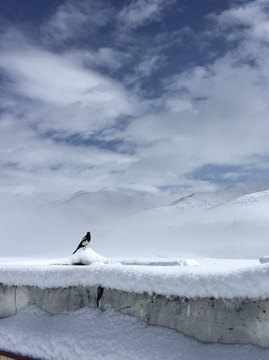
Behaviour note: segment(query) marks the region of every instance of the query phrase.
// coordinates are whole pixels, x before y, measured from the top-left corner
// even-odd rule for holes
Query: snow
[[[113,263],[113,261],[100,255],[95,252],[89,247],[85,249],[79,249],[76,253],[65,259],[58,260],[58,264],[67,265],[89,265],[96,262],[108,264],[109,263]],[[196,260],[188,259],[153,259],[148,258],[146,259],[127,259],[129,260],[124,259],[120,261],[118,260],[115,262],[125,265],[135,265],[158,266],[199,266],[199,264]]]
[[[80,192],[68,198],[33,211],[27,207],[21,206],[7,208],[2,205],[0,231],[0,251],[2,256],[0,260],[0,283],[8,285],[25,285],[41,287],[98,286],[128,291],[155,293],[166,296],[231,298],[235,297],[258,298],[269,298],[269,256],[268,223],[269,193],[269,178],[253,184],[238,184],[214,194],[197,194],[179,199],[171,205],[172,199],[168,197],[161,199],[128,194],[112,189],[105,189],[96,193]],[[13,317],[0,320],[0,349],[51,359],[187,359],[269,359],[269,351],[252,346],[205,345],[169,329],[149,326],[134,319],[111,310],[103,313],[98,309],[85,308],[68,315],[50,315],[35,307],[29,307]],[[71,254],[87,231],[92,231],[92,240],[88,248]]]
[[[245,195],[261,192],[265,191],[269,189],[269,178],[250,184],[235,184],[225,189],[215,193],[205,194],[196,194],[181,198],[172,203],[172,205],[182,209],[193,208],[198,208],[207,209],[226,204],[239,197],[243,199]],[[244,203],[244,201],[241,202]]]
[[[86,249],[81,249],[79,250],[74,254],[65,260],[64,260],[60,263],[67,265],[77,265],[75,264],[89,265],[96,262],[107,263],[109,262],[109,260],[93,251],[90,247]]]
[[[269,264],[260,264],[258,260],[238,261],[226,261],[220,262],[216,265],[217,260],[211,261],[202,260],[199,267],[196,260],[173,259],[163,264],[163,260],[154,262],[148,259],[128,260],[109,260],[98,255],[88,248],[66,259],[51,260],[51,264],[36,265],[29,262],[25,264],[12,262],[0,263],[0,283],[20,286],[24,285],[35,286],[42,288],[64,287],[81,285],[86,286],[102,286],[108,288],[141,293],[145,292],[161,294],[166,296],[231,298],[236,297],[265,298],[269,297],[268,279],[269,275]],[[85,266],[74,266],[66,264],[81,263],[82,260],[91,265]]]
[[[48,360],[71,360],[75,359],[86,360],[92,359],[99,360],[135,360],[139,359],[148,360],[230,360],[234,359],[241,360],[263,360],[269,357],[269,350],[250,345],[236,345],[202,344],[173,330],[164,327],[150,326],[143,322],[140,322],[133,317],[121,314],[111,309],[105,312],[98,309],[84,308],[67,315],[50,315],[37,307],[31,306],[12,317],[0,320],[0,349],[15,353]]]
[[[100,222],[100,213],[102,213],[102,218],[109,219],[109,221],[128,216],[153,208],[170,204],[173,198],[172,196],[145,196],[123,192],[112,188],[104,188],[97,192],[93,192],[81,191],[66,198],[55,202],[49,205],[49,209],[55,208],[54,209],[64,213],[68,217],[73,219],[81,216],[92,223]]]
[[[88,230],[92,235],[91,248],[106,258],[117,257],[153,258],[160,257],[168,258],[179,257],[194,259],[198,257],[211,258],[257,259],[269,253],[268,230],[269,186],[269,179],[258,182],[246,185],[242,184],[232,186],[217,193],[207,194],[197,194],[179,199],[177,203],[171,204],[171,197],[165,197],[161,200],[153,196],[144,196],[132,194],[127,194],[115,189],[105,189],[94,193],[80,192],[70,197],[44,207],[31,209],[23,204],[17,204],[11,207],[0,203],[0,250],[1,256],[30,256],[51,258],[56,257],[67,256],[72,253]]]
[[[259,260],[261,264],[268,263],[269,263],[269,256],[264,256],[265,257],[261,257]]]

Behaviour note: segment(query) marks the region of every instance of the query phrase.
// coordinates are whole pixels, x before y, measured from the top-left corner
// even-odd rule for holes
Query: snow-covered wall
[[[69,313],[85,306],[100,307],[103,311],[111,307],[122,313],[132,315],[149,324],[169,327],[204,342],[235,343],[249,343],[269,348],[269,299],[225,298],[190,298],[175,296],[169,298],[163,295],[125,291],[105,288],[96,286],[72,286],[64,288],[40,288],[33,286],[16,286],[0,285],[0,317],[2,318],[14,315],[22,309],[34,304],[52,314]]]
[[[205,297],[226,298],[244,297],[253,298],[269,298],[269,289],[268,285],[269,271],[269,263],[260,264],[258,260],[249,265],[239,265],[231,267],[227,264],[220,268],[212,266],[167,266],[125,265],[114,262],[106,263],[98,261],[88,266],[38,265],[0,265],[0,283],[12,286],[35,286],[41,288],[66,288],[72,286],[101,286],[108,289],[113,289],[139,293],[147,292],[150,294],[156,293],[166,296],[176,296],[192,298],[196,297],[207,298]],[[81,252],[85,255],[87,250]],[[80,255],[78,259],[82,259]]]
[[[31,286],[10,286],[0,285],[0,319],[14,315],[24,308],[25,308],[31,305],[35,305],[52,314],[69,313],[86,306],[97,307],[97,301],[98,287],[88,287],[76,286],[64,288],[47,288],[43,289]]]
[[[269,348],[269,303],[268,299],[247,299],[237,298],[231,299],[217,298],[196,298],[174,297],[168,298],[157,294],[151,295],[147,293],[141,294],[105,289],[99,305],[103,310],[112,307],[123,313],[135,316],[140,320],[144,321],[152,325],[157,325],[169,327],[203,342],[210,343],[214,342],[221,343],[249,343]]]
[[[237,343],[249,343],[269,348],[269,289],[268,285],[269,265],[266,261],[267,257],[262,258],[261,264],[258,260],[238,261],[225,261],[222,265],[215,260],[207,260],[205,265],[189,260],[174,261],[162,260],[134,262],[130,261],[115,262],[101,257],[88,249],[60,261],[44,264],[3,263],[0,267],[0,318],[8,317],[31,305],[35,305],[52,314],[70,313],[84,307],[98,307],[105,311],[110,307],[125,314],[131,315],[152,325],[159,325],[171,328],[204,342]],[[76,266],[69,264],[83,263],[88,266]]]

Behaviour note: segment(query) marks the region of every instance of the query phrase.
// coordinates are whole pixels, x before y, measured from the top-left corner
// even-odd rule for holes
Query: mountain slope
[[[269,190],[269,177],[261,181],[249,184],[236,184],[229,187],[225,189],[215,193],[199,194],[194,194],[177,200],[170,205],[182,209],[195,209],[193,208],[202,209],[209,209],[218,206],[222,205],[245,195],[256,193]]]
[[[87,231],[92,232],[92,240],[90,246],[96,252],[108,258],[113,256],[132,257],[189,257],[244,258],[258,258],[269,254],[268,227],[269,199],[269,178],[265,180],[246,185],[235,185],[214,194],[199,194],[182,198],[171,206],[171,199],[166,197],[160,198],[130,194],[111,189],[104,189],[96,193],[80,192],[42,208],[33,210],[22,207],[15,209],[6,209],[6,217],[3,217],[0,232],[0,249],[2,256],[26,255],[33,254],[52,257],[71,255]],[[202,209],[211,209],[204,212]]]
[[[230,207],[239,206],[245,206],[258,205],[265,204],[269,202],[269,190],[264,190],[266,191],[261,191],[252,193],[237,197],[224,203],[225,204],[220,205],[221,207],[226,206]]]
[[[163,197],[145,196],[133,194],[129,194],[112,188],[105,188],[97,192],[91,192],[81,191],[64,199],[52,203],[53,208],[57,209],[70,217],[86,219],[92,222],[107,221],[119,218],[124,218],[144,211],[153,208],[169,204],[171,201],[171,197]]]
[[[246,185],[234,185],[217,193],[209,194],[202,194],[185,197],[177,201],[173,205],[154,208],[132,216],[128,218],[118,226],[114,226],[103,237],[104,244],[109,241],[108,236],[112,235],[122,252],[138,256],[142,253],[148,256],[155,255],[172,257],[179,256],[191,256],[225,258],[258,258],[269,253],[268,230],[269,190],[269,178],[265,180]],[[117,251],[116,247],[113,251]]]

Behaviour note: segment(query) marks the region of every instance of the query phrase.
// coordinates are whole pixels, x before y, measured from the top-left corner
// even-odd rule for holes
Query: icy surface
[[[53,316],[34,306],[31,306],[12,317],[0,320],[0,349],[11,352],[48,360],[72,360],[76,359],[85,360],[93,359],[98,360],[135,360],[139,359],[148,360],[230,360],[234,359],[241,360],[263,360],[269,358],[269,350],[250,345],[236,345],[202,344],[173,330],[162,327],[150,326],[131,317],[112,310],[104,312],[98,309],[86,308],[81,309],[68,315],[57,315]]]
[[[24,264],[12,262],[0,263],[0,283],[8,285],[22,285],[37,286],[41,288],[64,287],[80,285],[89,286],[99,285],[109,288],[140,293],[144,292],[161,294],[168,297],[172,295],[188,297],[221,297],[225,298],[240,297],[260,297],[264,298],[269,297],[269,288],[268,284],[269,272],[269,264],[260,264],[258,260],[238,261],[199,260],[200,266],[166,266],[161,266],[160,263],[153,265],[138,265],[142,261],[139,258],[134,266],[134,260],[131,261],[132,265],[123,265],[118,260],[110,261],[96,261],[87,266],[50,265],[43,262],[42,266],[29,262]],[[89,257],[98,258],[91,249],[81,250],[80,254],[89,254]],[[66,263],[66,259],[51,261],[52,264]],[[171,264],[174,265],[175,258]]]

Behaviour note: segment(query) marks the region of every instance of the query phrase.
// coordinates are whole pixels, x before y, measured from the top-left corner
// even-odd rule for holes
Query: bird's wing
[[[87,240],[87,234],[82,238],[81,243],[86,240]]]

